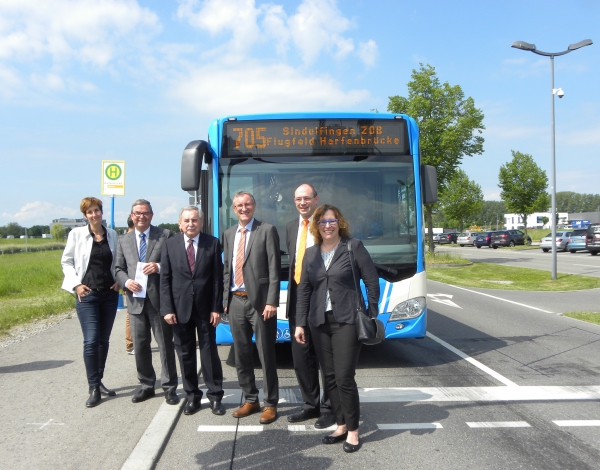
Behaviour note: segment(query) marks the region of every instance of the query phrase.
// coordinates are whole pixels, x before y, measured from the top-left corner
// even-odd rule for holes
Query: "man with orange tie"
[[[319,365],[309,329],[305,328],[306,343],[302,344],[298,343],[292,333],[292,353],[295,371],[304,403],[302,409],[298,412],[288,416],[288,422],[295,423],[318,417],[314,428],[323,429],[335,424],[335,418],[331,409],[331,404],[325,388],[320,398],[319,373]],[[297,287],[300,281],[302,262],[306,249],[314,245],[314,238],[309,232],[309,224],[317,207],[319,199],[315,188],[311,184],[303,183],[294,192],[294,202],[300,215],[286,225],[286,244],[290,259],[287,304],[287,315],[290,326],[290,332],[294,332],[296,325],[296,299]]]
[[[252,194],[241,190],[234,196],[232,207],[240,222],[224,232],[224,292],[223,299],[234,342],[234,354],[238,381],[244,397],[244,404],[232,414],[234,418],[243,418],[260,410],[254,372],[252,335],[255,334],[257,348],[263,371],[264,408],[260,418],[260,424],[269,424],[276,420],[279,395],[277,370],[275,356],[275,346],[277,330],[277,309],[279,305],[281,256],[279,236],[277,230],[273,225],[261,222],[253,217],[257,205]]]

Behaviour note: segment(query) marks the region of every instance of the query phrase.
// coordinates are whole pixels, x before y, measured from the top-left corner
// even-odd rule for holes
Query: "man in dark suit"
[[[160,280],[161,286],[161,313],[173,329],[176,349],[181,358],[183,388],[187,395],[187,401],[183,414],[190,415],[199,410],[202,394],[198,386],[198,372],[196,348],[196,330],[200,349],[203,377],[208,390],[207,394],[213,414],[222,415],[226,413],[221,402],[224,393],[222,387],[223,373],[216,343],[216,327],[220,321],[222,311],[223,275],[222,252],[219,240],[212,236],[200,232],[203,226],[203,214],[196,206],[187,206],[180,211],[179,226],[182,233],[167,240],[162,251]]]
[[[253,354],[252,334],[255,334],[257,347],[263,371],[264,408],[260,420],[260,424],[269,424],[277,419],[276,407],[279,399],[275,352],[275,345],[277,329],[277,308],[279,304],[280,286],[280,249],[278,232],[274,226],[259,221],[254,218],[256,203],[252,194],[241,190],[233,198],[233,209],[240,223],[224,232],[224,303],[228,316],[234,343],[235,361],[239,384],[246,402],[232,414],[234,418],[241,418],[260,410],[252,358]]]
[[[159,294],[160,286],[160,263],[163,244],[173,234],[168,230],[156,227],[151,225],[153,213],[150,202],[143,199],[137,199],[132,206],[131,216],[135,226],[134,230],[120,237],[118,241],[115,269],[117,282],[126,293],[132,333],[137,372],[141,387],[132,398],[133,403],[143,402],[155,395],[156,374],[152,364],[151,330],[159,348],[162,369],[161,376],[161,384],[164,391],[166,402],[175,406],[180,401],[176,391],[178,383],[172,328],[165,321],[159,312],[160,306]],[[145,293],[142,285],[135,280],[139,262],[145,263],[142,273],[148,277]]]
[[[295,340],[297,287],[300,280],[302,261],[306,249],[314,245],[314,238],[309,232],[309,224],[318,205],[318,195],[316,189],[311,185],[306,183],[299,185],[294,194],[294,201],[300,216],[286,224],[286,244],[290,259],[288,288],[287,293],[286,313],[288,318],[292,335],[292,352],[294,367],[304,404],[300,411],[287,417],[289,423],[295,423],[318,417],[314,428],[323,429],[335,424],[335,417],[331,411],[331,404],[325,387],[320,401],[319,370],[319,364],[309,329],[305,329],[305,343],[302,344]]]

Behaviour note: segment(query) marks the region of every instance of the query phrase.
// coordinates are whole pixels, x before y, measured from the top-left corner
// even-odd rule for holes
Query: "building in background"
[[[551,225],[550,223],[552,219],[551,212],[536,212],[527,216],[527,224],[529,229],[550,229]],[[525,229],[522,216],[518,214],[504,214],[504,220],[505,224],[503,228],[507,230]],[[569,224],[569,214],[565,212],[559,212],[558,217],[557,228],[566,228]],[[548,219],[548,220],[545,224],[543,220],[544,217]]]
[[[76,219],[62,218],[52,220],[51,225],[57,223],[61,224],[65,229],[69,230],[74,228],[88,225],[88,221],[84,218]],[[106,227],[106,220],[102,219],[102,223]]]

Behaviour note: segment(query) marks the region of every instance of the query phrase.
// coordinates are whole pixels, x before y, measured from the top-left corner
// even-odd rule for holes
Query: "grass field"
[[[66,292],[60,289],[63,278],[60,261],[62,250],[55,251],[45,251],[34,253],[18,253],[10,255],[0,255],[0,334],[15,325],[67,311],[74,308],[74,297]]]
[[[487,263],[475,263],[469,266],[459,267],[443,267],[427,266],[427,273],[428,279],[449,284],[468,287],[508,290],[551,291],[568,291],[600,288],[600,278],[577,275],[558,273],[557,280],[553,281],[548,271],[525,268],[519,268]]]
[[[37,238],[33,239],[10,239],[0,238],[0,254],[9,254],[17,252],[24,252],[25,250],[37,252],[37,251],[56,250],[63,250],[66,242],[58,240]]]
[[[600,312],[567,312],[562,315],[567,316],[573,318],[600,325]]]

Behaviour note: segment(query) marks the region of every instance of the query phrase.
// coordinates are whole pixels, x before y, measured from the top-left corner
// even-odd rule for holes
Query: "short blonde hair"
[[[339,233],[342,238],[351,238],[350,225],[337,207],[329,204],[324,204],[317,208],[313,215],[313,219],[310,225],[310,231],[314,238],[315,244],[321,244],[323,241],[322,237],[319,231],[318,221],[322,218],[325,213],[330,210],[334,212],[335,216],[338,220]]]
[[[92,207],[94,206],[98,206],[101,212],[103,213],[103,204],[101,200],[95,197],[87,197],[83,199],[82,200],[80,204],[80,210],[85,217],[87,211]]]

